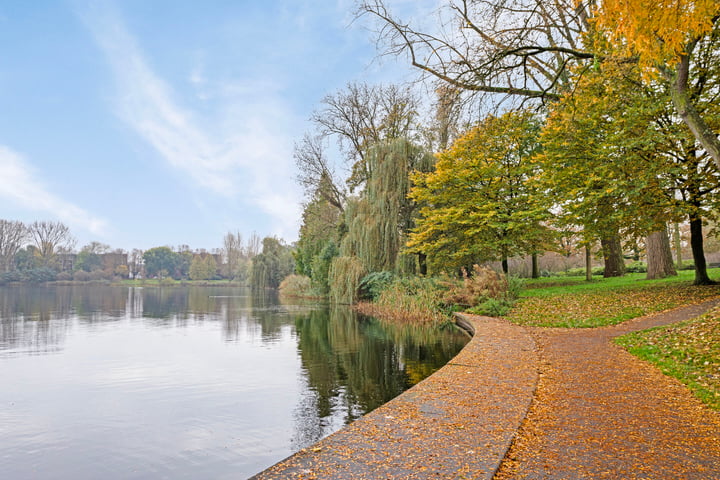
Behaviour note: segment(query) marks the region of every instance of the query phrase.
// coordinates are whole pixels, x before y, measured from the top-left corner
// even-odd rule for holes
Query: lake
[[[279,300],[272,292],[254,296],[248,289],[220,287],[148,287],[74,286],[40,287],[0,287],[0,477],[11,479],[244,479],[313,443],[387,401],[440,368],[462,348],[469,339],[456,329],[431,330],[387,325],[375,319],[359,316],[348,308]]]

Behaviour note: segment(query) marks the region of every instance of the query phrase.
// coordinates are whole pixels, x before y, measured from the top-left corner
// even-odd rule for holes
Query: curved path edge
[[[473,334],[472,339],[457,356],[435,373],[394,399],[312,446],[302,450],[251,478],[253,479],[383,479],[458,478],[491,479],[497,471],[530,407],[538,380],[538,357],[534,340],[526,329],[495,318],[458,314],[455,323]]]

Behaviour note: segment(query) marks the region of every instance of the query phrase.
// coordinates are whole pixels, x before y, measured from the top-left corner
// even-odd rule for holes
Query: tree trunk
[[[711,157],[714,161],[716,165],[720,168],[720,141],[715,133],[708,125],[698,111],[692,100],[688,91],[688,85],[690,65],[690,56],[687,54],[682,56],[674,72],[663,70],[664,77],[670,81],[672,100],[676,110],[683,121],[691,131],[696,139]]]
[[[585,246],[585,261],[586,277],[586,281],[592,281],[592,259],[591,248],[589,244]]]
[[[692,216],[690,218],[690,240],[694,263],[695,265],[695,278],[693,284],[696,285],[709,285],[716,284],[709,277],[707,273],[707,267],[704,252],[702,225],[702,220],[700,217]]]
[[[538,259],[538,255],[537,253],[533,253],[531,257],[532,263],[532,269],[531,278],[535,279],[540,277]]]
[[[673,264],[672,253],[670,245],[669,237],[665,228],[649,234],[646,238],[647,260],[647,274],[646,279],[655,279],[664,278],[668,276],[676,276],[677,274]]]
[[[505,257],[503,257],[501,262],[503,273],[506,275],[508,275],[509,270],[508,265],[508,259]]]
[[[419,274],[422,276],[426,276],[427,274],[427,255],[423,253],[418,253]]]
[[[682,246],[680,232],[680,228],[678,223],[674,223],[674,230],[673,234],[674,238],[674,245],[676,253],[676,266],[678,270],[681,270],[683,265],[682,252]]]
[[[615,277],[619,277],[625,275],[625,267],[620,237],[616,235],[615,236],[603,238],[601,242],[604,260],[604,278]]]

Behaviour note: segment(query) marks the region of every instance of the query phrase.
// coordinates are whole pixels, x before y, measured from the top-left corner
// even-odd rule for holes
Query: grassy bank
[[[596,280],[589,283],[580,277],[548,278],[528,281],[519,301],[506,318],[516,324],[532,326],[581,328],[611,325],[644,315],[702,301],[720,295],[720,286],[692,286],[693,272],[684,270],[679,276],[658,280],[644,280],[645,274],[629,274],[624,277]],[[716,269],[710,272],[713,277],[720,275],[720,271]]]
[[[616,342],[635,355],[658,366],[665,374],[676,378],[686,385],[703,401],[716,410],[720,410],[720,307],[698,318],[672,325],[629,334],[619,337]]]

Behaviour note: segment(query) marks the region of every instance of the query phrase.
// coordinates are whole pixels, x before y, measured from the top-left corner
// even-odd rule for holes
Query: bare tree
[[[255,231],[253,232],[248,239],[247,244],[244,251],[246,258],[251,259],[258,255],[261,251],[262,245],[262,240]]]
[[[12,270],[15,255],[21,248],[24,242],[27,238],[28,232],[26,227],[22,222],[16,221],[0,220],[0,272],[6,272]]]
[[[427,74],[467,91],[545,99],[559,98],[558,91],[568,83],[568,68],[573,62],[593,60],[594,55],[582,46],[582,34],[588,31],[588,22],[593,1],[578,2],[574,0],[451,0],[437,11],[439,22],[434,31],[426,31],[392,15],[385,0],[366,0],[360,4],[359,15],[369,15],[378,21],[378,41],[386,54],[406,55],[413,66]]]
[[[434,108],[435,113],[433,123],[429,129],[433,136],[430,146],[430,151],[441,151],[446,149],[454,140],[460,132],[460,123],[464,105],[461,98],[462,93],[460,88],[452,85],[440,82],[435,91],[437,99]]]
[[[363,184],[371,174],[370,167],[365,160],[368,148],[385,140],[399,138],[413,138],[416,134],[416,123],[420,101],[408,86],[388,85],[373,85],[351,83],[343,90],[324,98],[320,109],[313,114],[311,119],[316,126],[321,137],[335,137],[346,158],[346,163],[353,170],[348,183],[352,189]]]
[[[97,241],[93,241],[81,248],[82,252],[83,251],[94,254],[99,254],[97,255],[104,254],[110,252],[111,248],[109,245]],[[123,253],[121,251],[117,253]]]
[[[129,255],[128,262],[129,272],[132,278],[138,278],[142,274],[143,260],[143,250],[135,248],[131,251]]]
[[[43,266],[52,266],[59,250],[68,251],[72,249],[75,244],[75,240],[72,236],[68,227],[61,222],[41,221],[34,221],[28,228],[30,237],[34,246],[36,247]]]
[[[226,261],[226,270],[225,274],[228,280],[232,280],[236,275],[239,266],[242,259],[243,251],[243,243],[242,234],[239,232],[235,233],[229,232],[223,237],[223,255]]]
[[[339,210],[343,212],[347,193],[341,182],[337,176],[333,167],[329,161],[323,147],[323,136],[306,134],[300,142],[295,145],[294,156],[298,170],[297,181],[305,190],[306,196],[310,197],[316,193]]]

